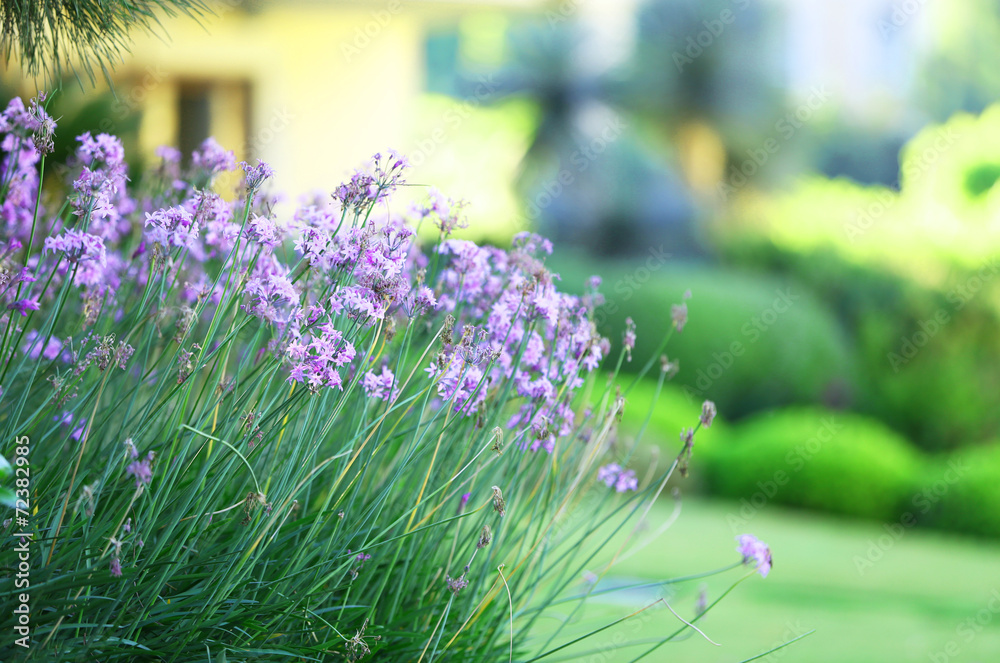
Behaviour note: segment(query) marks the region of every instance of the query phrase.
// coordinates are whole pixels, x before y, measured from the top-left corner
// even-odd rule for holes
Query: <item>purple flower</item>
[[[339,201],[344,209],[351,208],[357,212],[384,198],[399,185],[404,183],[403,173],[408,164],[405,158],[391,151],[385,155],[378,153],[373,156],[373,163],[369,173],[358,169],[348,183],[342,184],[333,192],[334,199]]]
[[[37,300],[29,299],[22,299],[8,305],[7,308],[10,310],[17,311],[23,317],[27,316],[29,310],[34,311],[40,310]]]
[[[738,544],[737,550],[743,557],[743,564],[753,564],[762,577],[766,577],[772,567],[772,562],[771,553],[769,547],[764,543],[751,534],[744,534],[736,537]]]
[[[23,351],[32,359],[38,359],[40,356],[47,360],[54,360],[60,356],[64,343],[54,336],[50,337],[44,347],[41,341],[40,336],[36,330],[32,330],[27,333],[23,347]],[[64,356],[64,361],[69,357]]]
[[[44,252],[55,251],[63,252],[70,261],[94,261],[103,266],[107,261],[103,238],[80,231],[70,229],[59,235],[45,238],[44,245]]]
[[[380,375],[376,375],[374,372],[370,371],[366,373],[362,381],[362,385],[366,393],[369,397],[392,401],[398,396],[399,389],[394,387],[395,377],[392,371],[384,365]]]
[[[158,210],[152,213],[147,213],[145,223],[149,240],[165,247],[192,247],[199,235],[199,226],[191,213],[183,207],[178,206]]]
[[[135,478],[137,489],[151,482],[152,476],[152,470],[149,457],[140,461],[135,461],[128,465],[125,472]]]
[[[203,141],[199,149],[192,153],[192,163],[194,167],[207,171],[210,175],[233,170],[236,164],[233,152],[226,150],[220,146],[213,136]]]
[[[614,487],[617,493],[621,493],[629,491],[634,491],[638,489],[638,481],[634,471],[630,470],[625,470],[615,463],[611,463],[598,469],[597,480],[603,482],[608,487]]]
[[[454,579],[449,576],[446,576],[446,581],[449,591],[456,595],[462,590],[468,586],[468,582],[464,575]]]
[[[258,158],[258,166],[253,166],[244,160],[238,164],[244,169],[246,176],[246,187],[249,194],[257,191],[266,179],[272,177],[274,173],[272,168],[266,163]]]
[[[249,220],[246,230],[246,235],[251,239],[256,241],[265,246],[272,248],[280,243],[280,238],[277,226],[273,220],[267,217],[258,215]]]
[[[463,513],[471,496],[471,493],[464,493],[461,497],[459,506],[456,513],[459,514]]]
[[[629,491],[634,491],[638,489],[638,481],[634,471],[630,470],[627,470],[618,475],[615,485],[616,492],[621,493]]]
[[[154,154],[168,164],[176,164],[180,162],[181,158],[181,152],[177,148],[165,145],[162,145],[154,149]]]
[[[122,577],[122,569],[120,560],[117,556],[112,558],[110,564],[110,569],[112,576],[117,577]]]
[[[617,463],[612,463],[598,469],[597,480],[605,483],[608,487],[612,487],[615,483],[619,474],[621,473],[622,469]]]
[[[80,441],[85,431],[87,419],[81,418],[78,422],[76,427],[71,434],[70,438],[76,441]]]
[[[443,236],[449,236],[456,228],[467,228],[468,224],[462,212],[466,204],[462,201],[455,201],[445,196],[435,188],[431,188],[428,193],[429,203],[416,210],[421,221],[427,218],[431,218]]]

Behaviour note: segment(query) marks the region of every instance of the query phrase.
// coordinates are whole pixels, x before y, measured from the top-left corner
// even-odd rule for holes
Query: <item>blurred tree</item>
[[[918,104],[927,114],[932,121],[944,121],[959,111],[979,113],[1000,98],[1000,71],[995,65],[1000,55],[1000,6],[993,0],[966,0],[958,2],[950,2],[937,7],[940,38],[928,55],[922,69],[917,95]]]
[[[589,67],[603,55],[591,52],[605,45],[593,36],[594,23],[551,13],[544,20],[519,24],[509,31],[509,57],[497,75],[497,96],[517,95],[530,98],[540,107],[540,124],[520,170],[519,187],[526,200],[526,218],[562,242],[575,242],[603,255],[642,252],[653,242],[667,241],[675,255],[702,255],[708,250],[697,225],[697,189],[714,191],[728,157],[760,144],[780,113],[784,101],[774,82],[778,61],[768,31],[774,26],[770,14],[744,0],[652,0],[637,11],[633,56],[615,68]]]
[[[614,73],[593,72],[581,64],[580,52],[590,46],[579,25],[570,21],[522,23],[510,32],[509,59],[496,75],[497,97],[516,96],[530,98],[540,109],[540,123],[520,168],[517,184],[526,200],[526,220],[561,242],[582,245],[593,252],[606,255],[646,250],[651,241],[670,233],[674,251],[693,253],[704,252],[692,229],[694,210],[669,152],[650,150],[623,105],[625,82]]]

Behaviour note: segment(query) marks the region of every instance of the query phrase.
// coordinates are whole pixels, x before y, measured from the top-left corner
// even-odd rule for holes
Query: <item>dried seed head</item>
[[[684,442],[684,446],[678,456],[678,468],[682,477],[686,477],[688,472],[688,466],[691,456],[693,445],[694,431],[691,427],[681,431],[680,437]]]
[[[493,496],[493,506],[495,510],[500,516],[502,518],[506,512],[506,506],[501,489],[497,486],[492,486]]]
[[[491,451],[498,455],[502,454],[503,448],[503,430],[498,426],[492,430],[493,439],[492,440]]]
[[[483,526],[478,543],[477,544],[477,549],[481,549],[489,545],[492,541],[493,535],[491,530],[488,524]]]
[[[444,345],[447,346],[453,344],[453,335],[455,319],[450,313],[445,317],[445,321],[441,331],[441,338]]]
[[[449,591],[456,595],[469,584],[464,575],[454,579],[446,575],[446,581]]]
[[[660,359],[661,367],[661,371],[666,374],[666,379],[670,379],[676,375],[679,370],[679,361],[676,360],[672,361],[668,359],[667,355],[661,355]]]
[[[705,400],[702,407],[702,412],[700,420],[703,426],[707,428],[710,427],[717,413],[716,407],[713,401]]]

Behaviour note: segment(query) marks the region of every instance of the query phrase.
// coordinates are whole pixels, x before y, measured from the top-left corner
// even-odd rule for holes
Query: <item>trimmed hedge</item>
[[[667,356],[680,362],[680,371],[671,383],[686,389],[692,401],[713,400],[730,420],[766,409],[793,404],[825,403],[838,399],[839,392],[852,391],[856,371],[851,350],[834,316],[822,307],[810,291],[793,280],[761,276],[716,266],[688,263],[656,262],[652,253],[647,260],[636,259],[628,263],[597,263],[563,255],[549,264],[562,275],[562,288],[579,293],[589,274],[598,272],[604,275],[605,306],[598,311],[599,331],[612,341],[614,354],[619,350],[627,316],[633,318],[638,328],[634,362],[624,368],[635,370],[653,354],[671,324],[671,305],[681,302],[684,291],[690,288],[689,319],[681,334],[675,333],[666,349]]]
[[[890,425],[922,448],[933,451],[954,448],[995,437],[1000,431],[1000,408],[996,407],[995,395],[1000,388],[1000,368],[994,358],[1000,350],[1000,314],[995,307],[1000,288],[992,273],[956,272],[951,280],[957,285],[946,291],[933,290],[870,266],[855,264],[829,250],[800,253],[779,249],[766,242],[744,242],[729,248],[729,258],[745,266],[800,279],[849,330],[856,357],[857,380],[845,403]]]
[[[888,521],[897,518],[912,493],[912,487],[922,471],[921,457],[906,440],[878,422],[856,415],[813,408],[795,408],[756,417],[734,430],[732,443],[714,450],[709,475],[709,488],[718,494],[748,501],[755,509],[772,502]]]
[[[910,506],[920,522],[933,527],[984,536],[1000,537],[1000,442],[986,446],[972,447],[947,455],[941,455],[928,465],[920,483],[913,491],[914,497]]]

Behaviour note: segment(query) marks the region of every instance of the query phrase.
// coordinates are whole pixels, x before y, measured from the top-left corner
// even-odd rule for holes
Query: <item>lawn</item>
[[[725,566],[736,559],[734,534],[752,532],[771,545],[775,567],[766,579],[756,575],[744,581],[697,624],[707,635],[721,645],[717,648],[698,635],[661,647],[646,660],[709,663],[735,663],[761,654],[781,643],[811,630],[815,632],[791,646],[756,660],[808,661],[815,663],[994,661],[1000,657],[1000,544],[922,530],[898,528],[894,535],[880,525],[767,506],[742,525],[730,522],[738,507],[729,502],[685,498],[680,516],[669,530],[623,561],[599,586],[683,576]],[[624,647],[623,642],[639,639],[650,642],[682,625],[668,610],[659,607],[541,660],[603,661],[632,661],[646,647]],[[553,640],[559,645],[655,601],[663,592],[656,587],[601,595]],[[741,567],[702,581],[697,580],[680,585],[670,604],[684,619],[691,619],[700,585],[706,586],[710,603],[745,572]],[[669,517],[669,500],[662,500],[650,514],[652,532]],[[540,638],[547,638],[557,623],[551,619],[535,628]]]

